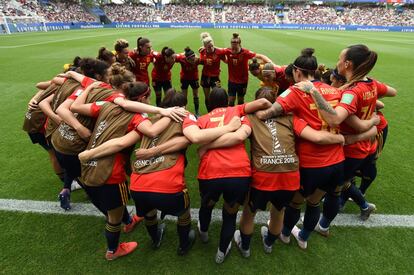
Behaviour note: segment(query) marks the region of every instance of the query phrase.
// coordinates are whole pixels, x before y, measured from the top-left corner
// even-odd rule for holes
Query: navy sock
[[[285,211],[284,218],[284,224],[282,232],[284,236],[290,236],[292,230],[299,220],[300,216],[300,209],[297,209],[290,206],[288,206]]]
[[[242,243],[242,249],[244,250],[248,250],[250,246],[250,242],[251,240],[252,234],[247,235],[240,231]]]
[[[179,245],[182,249],[183,248],[187,247],[189,243],[189,233],[191,229],[191,218],[190,213],[188,210],[187,212],[178,218],[177,225],[177,231],[179,238]]]
[[[222,224],[220,236],[220,242],[219,247],[220,251],[225,253],[229,244],[233,238],[236,227],[236,223],[237,213],[233,214],[229,214],[227,210],[223,208],[222,213]]]
[[[130,224],[132,222],[132,218],[129,213],[127,208],[125,207],[122,219],[122,223],[124,223],[126,225]]]
[[[331,221],[330,221],[324,216],[323,215],[319,222],[320,226],[324,229],[328,229],[330,225]]]
[[[213,211],[214,206],[210,207],[205,206],[201,206],[199,210],[199,214],[200,230],[204,232],[207,232],[211,221],[212,209]]]
[[[305,214],[304,218],[303,229],[301,232],[301,238],[306,241],[309,237],[310,233],[313,231],[319,220],[320,216],[320,211],[319,204],[313,205],[307,204],[306,207]]]
[[[195,113],[198,114],[199,112],[199,99],[198,97],[194,97],[193,99],[195,108]]]
[[[107,221],[105,228],[105,236],[107,240],[107,243],[108,251],[110,251],[114,253],[117,250],[119,242],[121,226],[121,224],[111,224],[108,222]]]
[[[307,241],[312,231],[306,230],[308,229],[303,228],[299,233],[299,237],[304,241]]]
[[[325,199],[323,205],[323,215],[320,224],[323,228],[329,228],[330,224],[338,214],[340,206],[340,197],[338,196],[333,195],[329,194],[326,194]]]
[[[159,241],[158,230],[158,222],[157,215],[153,215],[155,216],[145,216],[145,224],[147,231],[149,234],[153,242],[155,243]]]
[[[366,191],[370,186],[373,181],[371,178],[367,178],[363,177],[361,181],[361,184],[359,188],[362,194],[365,195]]]
[[[360,190],[353,184],[352,184],[348,190],[350,196],[357,205],[361,207],[360,208],[364,209],[368,206],[366,201]]]
[[[270,232],[270,231],[269,229],[266,237],[265,240],[266,245],[271,246],[272,246],[278,237],[278,235],[275,235]]]

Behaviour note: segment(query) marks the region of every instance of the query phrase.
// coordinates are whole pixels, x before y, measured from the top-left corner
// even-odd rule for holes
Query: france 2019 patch
[[[342,96],[341,103],[343,103],[349,105],[351,104],[354,98],[354,95],[350,94],[345,94]]]
[[[289,90],[284,91],[280,96],[280,97],[284,98],[290,94],[291,90],[287,89]]]

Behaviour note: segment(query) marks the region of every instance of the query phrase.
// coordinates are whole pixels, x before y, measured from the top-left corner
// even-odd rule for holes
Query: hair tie
[[[315,69],[305,69],[297,66],[293,64],[293,67],[296,69],[300,69],[298,70],[313,72],[317,70]]]

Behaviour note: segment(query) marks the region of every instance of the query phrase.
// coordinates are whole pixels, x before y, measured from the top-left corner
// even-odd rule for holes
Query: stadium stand
[[[19,0],[21,1],[13,0],[9,1],[1,0],[0,3],[0,8],[3,14],[7,16],[37,16],[43,18],[47,22],[94,22],[98,20],[90,14],[86,12],[84,8],[75,1],[71,1],[59,2],[48,1],[48,5],[43,5],[39,4],[37,0]]]
[[[101,7],[112,22],[154,22],[189,23],[193,22],[204,23],[212,22],[217,23],[255,23],[286,24],[290,23],[297,24],[325,24],[348,25],[358,25],[405,26],[414,26],[414,9],[408,6],[399,8],[374,5],[363,6],[359,5],[340,7],[321,5],[298,4],[287,6],[281,11],[276,11],[266,5],[250,4],[236,4],[216,6],[194,5],[184,5],[168,4],[159,9],[149,5],[139,4],[108,4]],[[93,22],[100,21],[76,1],[66,1],[62,2],[48,1],[46,5],[34,0],[14,0],[10,1],[0,0],[0,10],[4,16],[40,16],[47,22]]]

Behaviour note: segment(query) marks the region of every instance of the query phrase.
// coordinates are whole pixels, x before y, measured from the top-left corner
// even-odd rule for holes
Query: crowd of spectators
[[[286,22],[298,24],[344,24],[340,16],[338,16],[334,8],[323,6],[297,5],[290,7],[288,12],[286,18],[283,22]]]
[[[157,13],[161,19],[161,21],[178,23],[176,22],[199,22],[204,23],[211,22],[212,13],[212,9],[210,7],[202,5],[191,5],[193,6],[186,5],[165,5],[162,10],[156,10],[156,14]]]
[[[269,9],[269,7],[262,5],[233,5],[225,7],[225,22],[249,23],[275,23],[275,11]]]
[[[58,2],[50,1],[48,5],[41,5],[35,0],[0,0],[0,9],[3,14],[7,16],[36,16],[47,22],[92,22],[97,21],[95,17],[88,13],[78,2],[73,0],[69,1]]]
[[[414,9],[404,9],[403,13],[399,13],[394,9],[387,9],[380,7],[359,7],[357,8],[346,8],[341,16],[344,24],[367,25],[379,25],[392,26],[396,25],[401,26],[414,26]]]
[[[330,24],[363,25],[368,25],[373,26],[377,25],[386,26],[414,26],[414,9],[404,9],[403,12],[399,12],[395,9],[375,6],[370,6],[346,7],[340,11],[333,7],[326,6],[306,5],[297,5],[290,8],[286,18],[285,23],[310,24]]]
[[[108,17],[115,22],[151,22],[156,21],[154,9],[150,6],[139,4],[127,4],[123,5],[115,4],[109,4],[102,7]]]
[[[149,5],[139,4],[108,4],[102,7],[110,20],[116,22],[181,22],[185,23],[189,22],[242,23],[272,23],[323,24],[357,25],[414,26],[414,8],[404,8],[403,12],[399,12],[395,9],[382,6],[365,6],[344,7],[340,12],[331,6],[302,4],[298,5],[286,6],[284,11],[275,11],[264,5],[250,4],[237,4],[225,5],[220,9],[203,5],[181,5],[167,4],[160,9]],[[88,13],[76,0],[55,2],[51,0],[48,5],[41,5],[35,0],[0,0],[0,12],[7,16],[39,16],[50,22],[89,22],[98,21],[95,17]],[[281,13],[284,17],[278,17]]]

